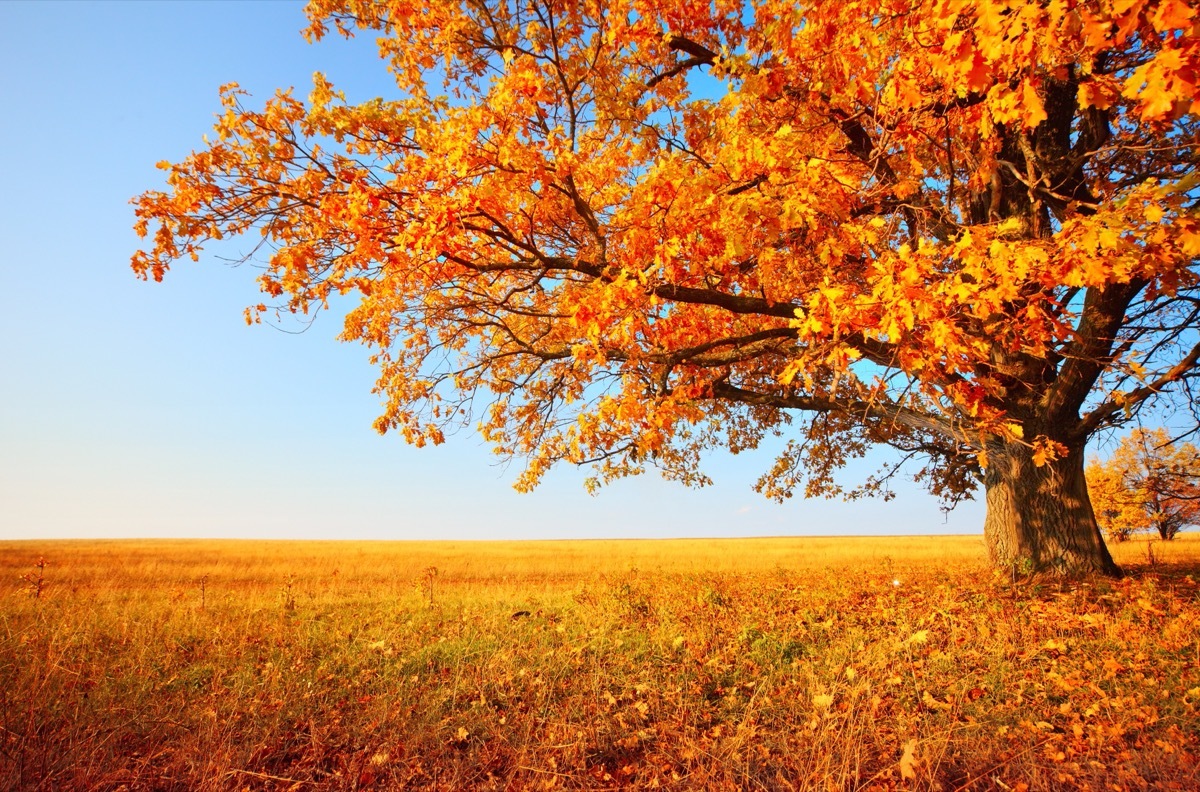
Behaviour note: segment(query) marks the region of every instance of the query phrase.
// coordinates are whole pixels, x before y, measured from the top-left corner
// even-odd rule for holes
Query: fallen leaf
[[[915,749],[917,745],[917,739],[911,739],[905,744],[902,756],[899,763],[899,767],[901,775],[904,780],[915,780],[916,776],[916,768]]]
[[[951,709],[952,704],[938,700],[927,690],[923,692],[922,701],[926,706],[933,710],[942,711]]]

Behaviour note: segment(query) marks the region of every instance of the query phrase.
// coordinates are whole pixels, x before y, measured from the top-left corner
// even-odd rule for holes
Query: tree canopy
[[[252,234],[265,265],[259,284],[269,299],[247,310],[251,322],[272,310],[314,312],[336,294],[357,294],[341,337],[371,346],[384,406],[376,426],[418,444],[443,441],[446,428],[474,422],[500,452],[529,460],[516,486],[530,489],[555,462],[593,463],[598,483],[653,467],[687,484],[705,482],[697,463],[708,448],[748,449],[774,433],[790,442],[757,485],[768,496],[869,493],[886,487],[891,467],[845,492],[834,475],[850,459],[881,443],[920,463],[916,476],[951,504],[983,483],[989,503],[985,531],[995,562],[1028,571],[1116,571],[1096,526],[1083,478],[1083,448],[1091,435],[1127,420],[1163,396],[1189,405],[1198,359],[1197,77],[1200,67],[1200,17],[1184,0],[696,2],[519,0],[410,3],[405,0],[312,0],[307,35],[374,33],[396,95],[353,104],[319,73],[306,100],[284,89],[256,108],[236,85],[225,85],[215,139],[180,163],[162,163],[169,185],[136,198],[137,230],[149,241],[132,259],[135,272],[160,280],[172,263],[227,235]]]
[[[1093,460],[1086,469],[1089,488],[1100,527],[1111,537],[1121,541],[1140,531],[1151,531],[1164,540],[1171,540],[1184,528],[1200,523],[1200,451],[1192,443],[1174,442],[1164,427],[1152,430],[1137,428],[1124,438],[1107,460]]]

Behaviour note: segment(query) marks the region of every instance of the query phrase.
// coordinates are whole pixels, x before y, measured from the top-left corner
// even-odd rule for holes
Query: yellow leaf
[[[1027,80],[1023,85],[1022,100],[1024,104],[1024,125],[1031,128],[1035,127],[1048,118],[1041,99],[1032,83]]]
[[[1119,96],[1119,86],[1109,77],[1091,79],[1080,84],[1077,91],[1078,101],[1081,109],[1086,109],[1092,107],[1102,110],[1108,109]]]
[[[1053,640],[1054,639],[1048,639],[1043,646],[1044,649],[1050,652],[1060,654],[1066,654],[1068,647],[1065,643]]]
[[[791,361],[785,367],[779,376],[779,380],[782,384],[787,385],[791,384],[795,378],[805,367],[805,363],[798,361]]]
[[[907,780],[916,780],[916,766],[915,751],[917,744],[917,740],[911,738],[904,746],[903,753],[899,763],[899,767],[902,779]]]
[[[1009,217],[995,227],[997,236],[1002,236],[1019,233],[1024,229],[1024,223],[1022,219],[1018,217]]]
[[[927,690],[922,693],[922,703],[930,709],[940,711],[950,710],[953,706],[947,702],[944,702],[937,699]]]
[[[1041,467],[1050,462],[1055,461],[1067,455],[1068,451],[1066,446],[1050,439],[1044,435],[1040,435],[1033,441],[1033,448],[1032,461],[1036,467]]]
[[[1165,615],[1164,611],[1156,607],[1150,600],[1143,598],[1139,598],[1137,601],[1138,606],[1144,611],[1156,615]]]

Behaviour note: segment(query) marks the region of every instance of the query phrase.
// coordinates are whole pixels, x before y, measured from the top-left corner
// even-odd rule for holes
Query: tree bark
[[[1022,577],[1034,575],[1078,576],[1093,573],[1115,576],[1121,575],[1106,546],[1094,515],[1084,474],[1084,450],[1081,444],[1069,447],[1069,453],[1060,459],[1036,467],[1029,447],[1011,444],[988,450],[988,464],[984,479],[987,509],[984,529],[985,539],[994,565]]]

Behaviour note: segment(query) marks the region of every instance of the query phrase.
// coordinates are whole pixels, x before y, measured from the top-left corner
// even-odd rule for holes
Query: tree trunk
[[[1174,539],[1180,527],[1178,522],[1168,517],[1155,521],[1155,527],[1163,541],[1170,541]]]
[[[1023,577],[1036,574],[1075,576],[1093,573],[1115,576],[1121,575],[1106,546],[1094,515],[1084,474],[1084,450],[1082,445],[1071,447],[1066,457],[1035,467],[1030,448],[1016,444],[988,449],[988,467],[985,472],[986,512],[984,534],[994,566]]]

